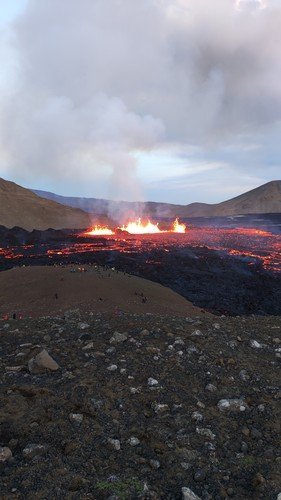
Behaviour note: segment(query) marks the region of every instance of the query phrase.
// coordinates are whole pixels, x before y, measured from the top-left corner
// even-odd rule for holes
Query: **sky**
[[[219,202],[281,177],[281,85],[281,29],[281,0],[78,0],[0,0],[0,176],[27,187],[46,190],[65,195],[143,201],[147,200],[186,204],[196,201]]]

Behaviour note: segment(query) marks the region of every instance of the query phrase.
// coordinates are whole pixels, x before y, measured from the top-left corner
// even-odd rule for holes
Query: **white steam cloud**
[[[271,1],[253,0],[107,0],[29,0],[23,13],[14,23],[12,49],[16,57],[16,75],[13,88],[2,97],[0,107],[0,129],[2,160],[13,175],[19,173],[28,179],[49,178],[82,178],[93,183],[105,170],[110,177],[110,196],[114,198],[141,199],[141,189],[138,181],[135,153],[176,144],[198,144],[201,148],[223,142],[271,125],[281,120],[281,64],[279,55],[281,43],[281,6]]]

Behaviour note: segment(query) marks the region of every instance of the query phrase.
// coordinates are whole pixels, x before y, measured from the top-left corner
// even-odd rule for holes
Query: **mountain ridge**
[[[141,212],[144,216],[173,217],[171,216],[188,217],[200,217],[241,215],[245,214],[266,213],[281,213],[281,180],[273,180],[235,197],[215,204],[211,204],[200,202],[195,202],[185,205],[164,203],[162,202],[137,202],[113,201],[105,199],[76,197],[68,197],[45,191],[33,190],[37,195],[51,199],[65,205],[81,209],[89,213],[94,213],[98,215],[114,213],[126,214]]]

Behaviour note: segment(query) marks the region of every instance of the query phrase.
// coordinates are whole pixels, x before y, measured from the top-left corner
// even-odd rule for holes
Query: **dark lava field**
[[[132,235],[122,232],[117,233],[113,236],[85,236],[82,231],[54,230],[28,232],[19,228],[7,229],[0,226],[0,269],[4,270],[15,266],[30,265],[62,265],[69,264],[82,265],[89,264],[106,266],[154,281],[170,288],[183,296],[194,304],[216,314],[237,315],[281,315],[281,253],[280,214],[270,216],[255,216],[239,218],[222,218],[186,221],[188,228],[186,234],[176,234]]]

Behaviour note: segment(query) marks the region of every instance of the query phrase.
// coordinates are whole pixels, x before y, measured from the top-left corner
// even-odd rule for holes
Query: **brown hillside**
[[[232,215],[258,213],[281,213],[281,181],[276,180],[265,184],[232,199],[213,206],[213,211],[212,215]]]
[[[37,267],[29,267],[15,268],[0,273],[0,287],[1,291],[0,304],[0,317],[6,314],[21,313],[24,317],[30,315],[35,316],[56,314],[61,315],[67,310],[77,308],[90,312],[105,312],[113,315],[120,310],[125,312],[136,313],[152,313],[168,315],[202,315],[201,310],[193,305],[181,296],[169,289],[151,281],[116,271],[106,271],[99,267],[85,266],[86,271],[82,272],[76,267],[71,266],[61,267]]]
[[[50,228],[56,229],[67,228],[87,228],[90,224],[90,216],[80,209],[68,207],[51,200],[44,199],[33,193],[33,192],[18,185],[0,178],[0,224],[10,228],[17,226],[21,227],[27,230],[34,230],[32,229],[44,230]]]

